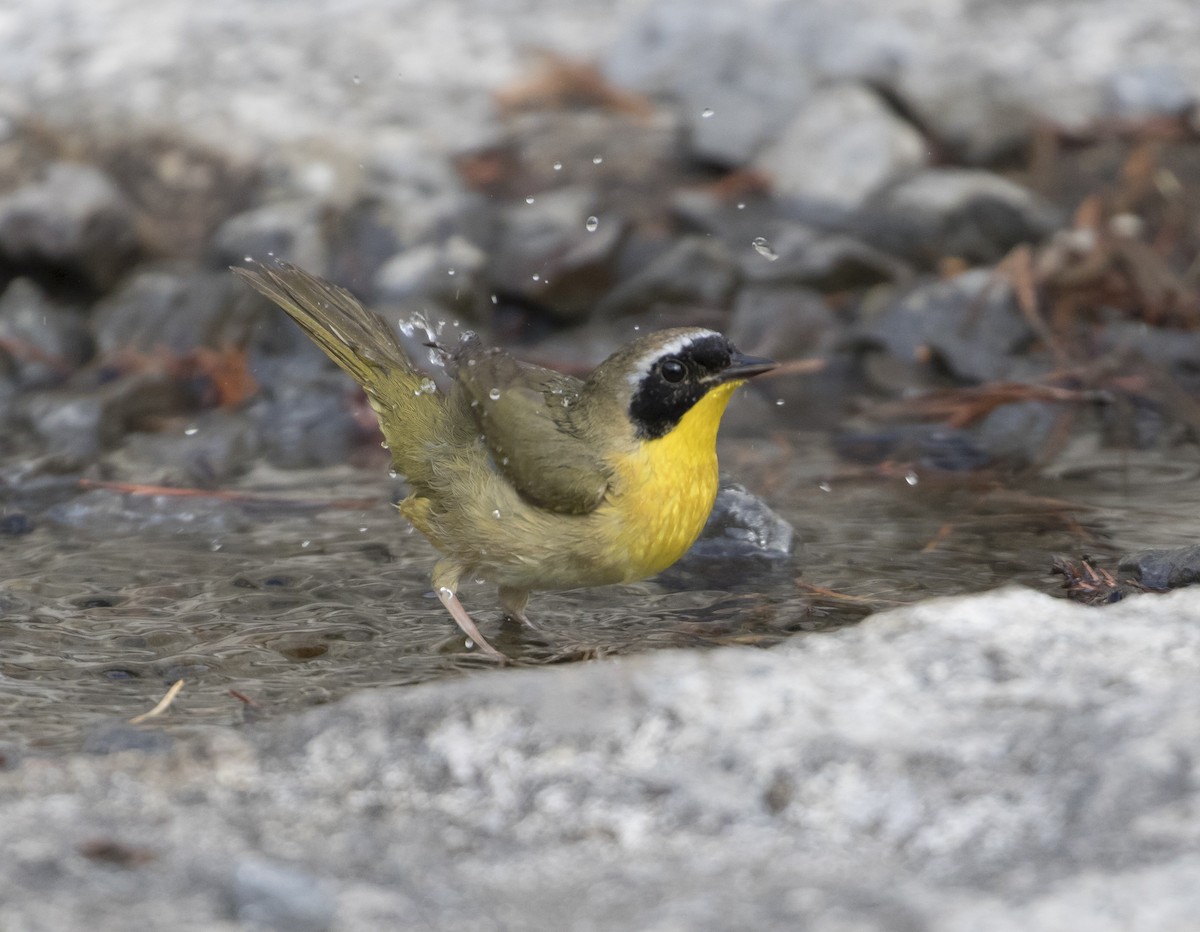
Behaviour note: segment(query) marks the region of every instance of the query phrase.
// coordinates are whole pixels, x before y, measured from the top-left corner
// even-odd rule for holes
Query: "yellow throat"
[[[613,462],[621,483],[614,502],[604,506],[611,519],[608,530],[612,552],[626,565],[626,582],[658,574],[679,559],[696,540],[710,514],[718,486],[718,465],[715,443],[720,421],[732,392],[744,382],[732,381],[713,388],[682,417],[670,432],[659,438],[642,442],[634,453],[621,456]]]

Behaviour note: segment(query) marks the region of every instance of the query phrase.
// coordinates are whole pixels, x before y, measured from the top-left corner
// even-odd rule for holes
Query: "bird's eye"
[[[662,362],[660,366],[660,371],[664,379],[669,382],[676,383],[682,381],[686,374],[686,367],[681,361],[673,357],[669,357]]]

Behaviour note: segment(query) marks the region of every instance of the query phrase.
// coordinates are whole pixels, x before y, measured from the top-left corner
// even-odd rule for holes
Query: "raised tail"
[[[433,391],[429,376],[416,369],[393,328],[378,314],[363,307],[349,292],[288,263],[279,262],[269,265],[259,263],[251,268],[234,268],[233,272],[288,313],[327,355],[362,386],[379,419],[380,426],[392,450],[396,467],[411,479],[420,480],[424,458],[421,454],[426,441],[436,436],[438,419],[444,415],[442,396]]]

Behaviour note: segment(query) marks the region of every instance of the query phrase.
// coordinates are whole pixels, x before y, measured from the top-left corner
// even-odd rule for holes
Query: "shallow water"
[[[105,494],[139,509],[134,517],[59,510],[75,527],[41,522],[33,534],[0,539],[0,738],[33,749],[75,748],[96,725],[144,713],[181,676],[186,683],[170,710],[150,726],[176,732],[202,726],[234,724],[327,701],[364,687],[410,684],[494,667],[467,646],[430,591],[426,577],[436,557],[387,504],[397,489],[378,471],[343,469],[302,474],[256,474],[243,491],[277,500],[258,504]],[[979,591],[1012,581],[1055,592],[1061,581],[1047,573],[1051,557],[1089,555],[1112,569],[1115,555],[1130,549],[1191,544],[1200,530],[1200,468],[1151,458],[1123,458],[1021,483],[858,470],[837,465],[817,438],[806,443],[744,443],[722,449],[724,470],[758,494],[798,529],[793,558],[765,569],[734,568],[735,585],[712,583],[711,567],[684,565],[654,582],[534,596],[529,609],[538,633],[499,620],[492,589],[468,585],[461,596],[495,646],[522,663],[544,665],[662,647],[775,643],[786,637],[852,623],[871,611],[931,596]],[[349,495],[365,500],[356,508],[328,501]]]

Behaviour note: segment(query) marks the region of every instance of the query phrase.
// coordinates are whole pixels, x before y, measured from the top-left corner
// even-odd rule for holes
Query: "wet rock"
[[[823,235],[808,227],[784,221],[773,224],[749,242],[750,248],[744,252],[741,266],[746,279],[755,283],[801,285],[829,292],[869,287],[887,281],[898,281],[910,276],[907,267],[896,259],[850,236],[834,234]]]
[[[789,523],[774,512],[759,498],[739,485],[728,485],[719,490],[711,515],[691,553],[698,558],[708,560],[734,560],[752,558],[779,560],[788,557],[793,550],[794,530]]]
[[[924,365],[932,361],[956,378],[970,382],[982,382],[1006,376],[1011,366],[1009,357],[1031,339],[1032,334],[1008,285],[997,279],[987,270],[973,270],[949,279],[919,285],[904,292],[864,324],[859,335],[873,341],[899,360]]]
[[[304,199],[270,203],[234,216],[222,223],[213,236],[210,247],[212,263],[220,268],[242,265],[250,258],[262,262],[273,259],[287,261],[319,275],[327,274],[329,255],[324,229],[325,209],[318,201]]]
[[[352,446],[362,435],[348,403],[354,390],[347,378],[340,373],[326,371],[304,379],[297,379],[274,384],[252,411],[260,426],[262,447],[271,464],[284,468],[298,468],[328,466],[343,462]]]
[[[241,858],[234,868],[229,891],[233,914],[238,921],[259,928],[304,932],[323,932],[333,925],[337,904],[318,879],[305,871],[260,857]]]
[[[110,287],[135,259],[139,250],[134,211],[124,196],[107,176],[91,166],[63,162],[50,165],[43,180],[23,187],[0,199],[0,258],[19,269],[34,272],[50,271],[73,278],[92,290],[102,291]]]
[[[728,248],[719,242],[699,237],[685,237],[677,242],[638,273],[615,286],[596,306],[598,315],[616,315],[641,312],[660,304],[695,305],[703,307],[720,308],[728,306],[738,281],[738,271]]]
[[[25,513],[18,511],[11,511],[7,508],[2,508],[0,512],[0,536],[19,536],[31,533],[34,529],[34,523]]]
[[[102,355],[130,349],[148,353],[165,348],[181,353],[200,346],[215,348],[248,346],[257,330],[274,312],[271,306],[260,300],[227,271],[193,271],[180,267],[161,266],[142,269],[129,277],[122,287],[98,303],[93,315],[96,344]]]
[[[1130,576],[1149,589],[1162,590],[1192,585],[1200,581],[1200,546],[1189,546],[1180,548],[1143,550],[1122,556],[1119,562],[1119,572]]]
[[[792,120],[784,126],[778,137],[757,156],[753,166],[772,178],[774,191],[780,196],[819,201],[848,211],[860,207],[870,196],[888,184],[907,177],[928,163],[928,149],[920,133],[893,113],[875,94],[861,86],[849,84],[824,89],[812,94]]]
[[[235,506],[223,501],[195,496],[151,495],[119,492],[107,489],[94,489],[49,507],[44,514],[45,520],[63,527],[115,534],[132,534],[158,532],[172,534],[189,533],[209,537],[225,534],[243,528],[246,522]]]
[[[687,589],[723,589],[734,590],[750,585],[758,585],[764,575],[774,572],[794,572],[790,557],[793,549],[795,532],[791,524],[777,514],[764,502],[741,486],[731,485],[719,489],[712,512],[699,538],[679,561],[657,577],[658,582],[669,587]]]
[[[260,424],[246,412],[216,410],[204,412],[156,433],[133,433],[120,449],[106,458],[104,462],[114,477],[149,484],[205,488],[222,487],[249,469],[261,449]]]
[[[51,386],[62,382],[67,375],[89,359],[93,351],[93,343],[84,318],[78,311],[67,308],[53,301],[30,279],[20,278],[11,282],[0,297],[0,345],[12,361],[16,381],[23,388]]]
[[[609,289],[615,276],[615,259],[624,226],[616,213],[606,214],[597,207],[595,192],[589,188],[571,187],[538,195],[532,204],[521,202],[505,210],[500,244],[490,263],[489,279],[498,290],[533,301],[567,320],[585,317]]]
[[[379,304],[417,309],[422,301],[436,301],[446,310],[461,313],[472,313],[480,308],[482,276],[487,262],[487,256],[471,242],[460,236],[454,236],[440,244],[426,243],[400,253],[385,262],[376,275],[373,286]]]
[[[1068,409],[1064,405],[1041,401],[1028,401],[1004,405],[993,410],[973,429],[972,434],[978,447],[987,454],[990,464],[1015,469],[1022,469],[1034,465],[1046,455],[1050,442]]]
[[[649,6],[623,28],[604,60],[605,75],[619,86],[674,100],[685,122],[691,152],[698,159],[728,166],[745,164],[765,141],[773,136],[812,85],[793,29],[780,29],[780,4],[761,5],[751,16],[739,7],[676,1]]]
[[[955,256],[976,264],[995,263],[1020,243],[1037,243],[1059,226],[1063,218],[1048,203],[1025,188],[988,172],[970,169],[935,168],[926,170],[885,190],[869,200],[854,225],[861,235],[887,252],[930,266],[944,256]]]
[[[116,443],[142,419],[173,415],[189,406],[190,400],[182,387],[164,373],[142,373],[120,377],[102,384],[35,392],[21,398],[16,407],[21,417],[51,455],[68,457],[81,462],[88,462]]]

